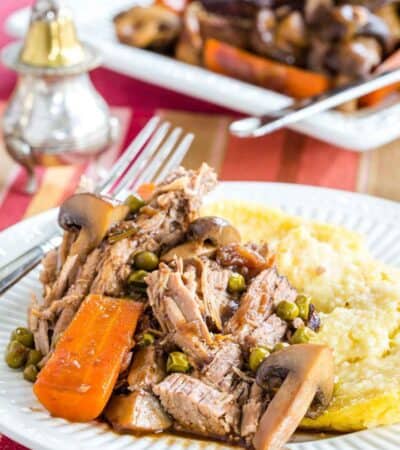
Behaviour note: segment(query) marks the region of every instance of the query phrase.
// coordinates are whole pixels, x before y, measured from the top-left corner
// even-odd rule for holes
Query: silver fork
[[[170,131],[171,126],[169,122],[160,123],[160,117],[153,117],[145,126],[112,168],[111,173],[102,179],[96,188],[95,193],[102,195],[108,195],[122,201],[130,191],[132,191],[145,181],[159,183],[170,171],[179,166],[186,154],[195,136],[189,132],[179,141],[182,134],[182,129],[177,127]],[[58,229],[50,234],[38,244],[4,266],[0,268],[0,295],[9,289],[12,285],[38,265],[45,253],[56,247],[61,243],[62,231]]]

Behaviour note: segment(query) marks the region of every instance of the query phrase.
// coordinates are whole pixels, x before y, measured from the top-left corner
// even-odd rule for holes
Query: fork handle
[[[0,268],[0,295],[6,291],[22,277],[28,273],[39,264],[45,253],[44,249],[40,246],[35,246],[24,253],[20,256],[4,266]]]

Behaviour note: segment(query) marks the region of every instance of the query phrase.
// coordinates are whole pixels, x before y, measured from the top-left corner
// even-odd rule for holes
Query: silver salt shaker
[[[2,50],[2,62],[19,73],[19,78],[3,117],[2,126],[7,152],[28,171],[29,178],[26,190],[31,193],[36,191],[35,166],[39,165],[46,166],[79,163],[105,149],[119,135],[119,120],[111,115],[108,106],[91,82],[87,72],[100,65],[100,56],[94,48],[78,40],[73,20],[70,12],[59,0],[37,0],[33,7],[28,31],[24,43],[12,43]]]

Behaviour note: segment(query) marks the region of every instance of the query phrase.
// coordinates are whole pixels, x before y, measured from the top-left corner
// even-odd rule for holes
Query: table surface
[[[28,196],[22,191],[27,175],[8,157],[0,138],[0,230],[22,219],[57,205],[74,190],[82,174],[91,174],[95,169],[110,167],[115,159],[149,118],[157,112],[171,122],[195,133],[196,138],[183,165],[195,168],[204,160],[218,170],[221,179],[239,180],[276,181],[307,184],[361,192],[400,201],[400,182],[397,169],[400,164],[400,141],[396,141],[376,150],[362,154],[342,149],[288,130],[283,130],[256,140],[247,139],[243,140],[229,136],[227,126],[234,113],[226,109],[132,79],[105,69],[100,68],[92,72],[92,79],[96,87],[105,98],[121,121],[122,131],[120,139],[96,161],[78,166],[56,167],[39,170],[40,187],[35,196]],[[30,4],[32,0],[1,0],[0,5],[0,48],[11,40],[4,30],[4,19],[14,10]],[[11,71],[0,65],[0,112],[3,110],[15,84],[16,75]],[[23,448],[4,436],[0,437],[0,449],[14,450]]]

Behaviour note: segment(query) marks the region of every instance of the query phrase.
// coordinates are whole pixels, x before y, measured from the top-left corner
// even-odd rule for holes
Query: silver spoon
[[[289,106],[280,110],[272,111],[267,114],[257,117],[249,117],[237,120],[231,123],[229,129],[232,134],[241,137],[257,137],[268,134],[279,129],[293,124],[299,121],[303,120],[323,111],[330,109],[346,102],[360,97],[381,88],[395,83],[400,82],[400,68],[384,72],[370,77],[367,79],[358,80],[349,84],[339,87],[319,95],[295,102]]]

